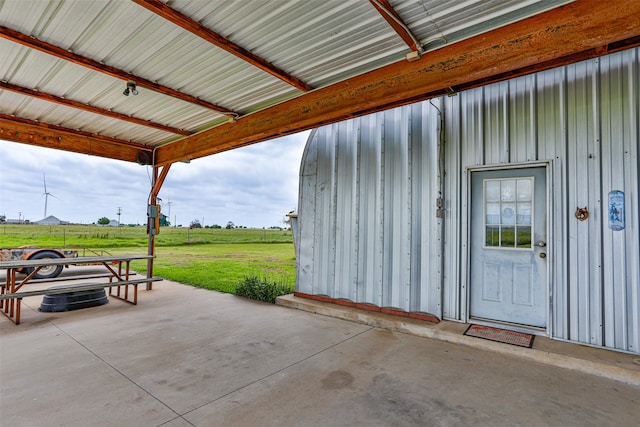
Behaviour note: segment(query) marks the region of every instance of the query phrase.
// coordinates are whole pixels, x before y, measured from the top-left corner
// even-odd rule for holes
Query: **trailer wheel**
[[[53,278],[57,277],[61,273],[63,269],[62,265],[57,265],[51,266],[42,267],[34,277],[36,279],[46,279]],[[55,259],[62,258],[61,254],[51,251],[43,251],[37,253],[28,259],[30,260],[41,259]],[[31,272],[35,269],[29,268],[25,271],[27,275],[32,273]]]

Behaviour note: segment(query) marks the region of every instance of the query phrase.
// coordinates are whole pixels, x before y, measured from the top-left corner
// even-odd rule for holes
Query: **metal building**
[[[301,167],[297,254],[297,292],[301,295],[321,296],[415,313],[427,313],[440,319],[504,326],[570,341],[640,354],[640,233],[639,229],[640,49],[630,50],[319,128],[309,137]]]

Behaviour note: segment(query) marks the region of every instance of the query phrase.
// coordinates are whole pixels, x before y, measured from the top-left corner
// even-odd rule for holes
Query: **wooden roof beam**
[[[152,90],[217,112],[230,117],[238,117],[238,114],[220,106],[168,87],[151,81],[97,61],[92,59],[81,56],[57,46],[24,34],[10,28],[4,26],[0,26],[0,37],[22,45],[56,57],[110,76],[119,79],[127,81],[130,80],[135,82],[137,86],[145,87]]]
[[[145,151],[151,154],[153,147],[71,129],[4,114],[0,114],[0,139],[48,148],[56,149],[125,161],[136,162],[140,151]]]
[[[587,0],[578,0],[571,3],[532,17],[433,51],[412,62],[402,61],[312,92],[244,117],[235,122],[214,128],[161,147],[156,152],[156,165],[201,157],[354,117],[446,94],[453,88],[467,88],[490,83],[571,63],[640,45],[640,2]]]
[[[175,10],[158,0],[131,0],[139,5],[180,27],[205,40],[248,63],[266,72],[292,86],[304,92],[311,91],[313,87],[293,76],[269,62],[247,50],[185,15]]]
[[[14,92],[77,109],[116,119],[125,121],[140,125],[157,129],[167,132],[184,136],[192,135],[192,132],[142,119],[83,103],[36,90],[27,88],[9,83],[4,81],[0,81],[0,88]]]

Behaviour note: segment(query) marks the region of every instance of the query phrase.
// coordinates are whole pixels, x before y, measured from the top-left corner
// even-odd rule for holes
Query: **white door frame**
[[[470,228],[472,191],[471,184],[471,176],[473,172],[492,171],[499,171],[513,169],[521,169],[539,167],[544,167],[546,172],[546,193],[547,201],[546,212],[547,218],[546,225],[547,245],[546,252],[548,260],[546,276],[547,288],[547,328],[532,328],[522,327],[518,325],[508,324],[508,329],[518,331],[548,336],[552,336],[552,317],[553,309],[552,280],[554,268],[553,227],[553,200],[552,161],[535,161],[537,162],[474,166],[465,168],[466,180],[465,179],[466,190],[465,194],[466,200],[465,224],[463,225],[465,234],[463,241],[465,247],[462,252],[461,275],[464,279],[463,288],[460,294],[463,299],[460,306],[464,308],[463,320],[467,323],[483,324],[489,326],[504,326],[505,324],[498,321],[490,321],[475,319],[471,319],[470,312],[471,295],[470,282],[471,268],[470,264],[471,256],[471,232]]]

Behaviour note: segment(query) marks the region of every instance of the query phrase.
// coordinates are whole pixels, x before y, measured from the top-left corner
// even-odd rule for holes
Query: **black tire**
[[[63,265],[53,266],[45,267],[41,268],[38,272],[33,278],[36,279],[47,279],[54,278],[60,275],[63,269]],[[29,260],[46,259],[55,259],[64,258],[59,254],[52,251],[44,251],[35,254],[29,258]],[[28,276],[34,269],[32,268],[27,268],[25,272]]]

